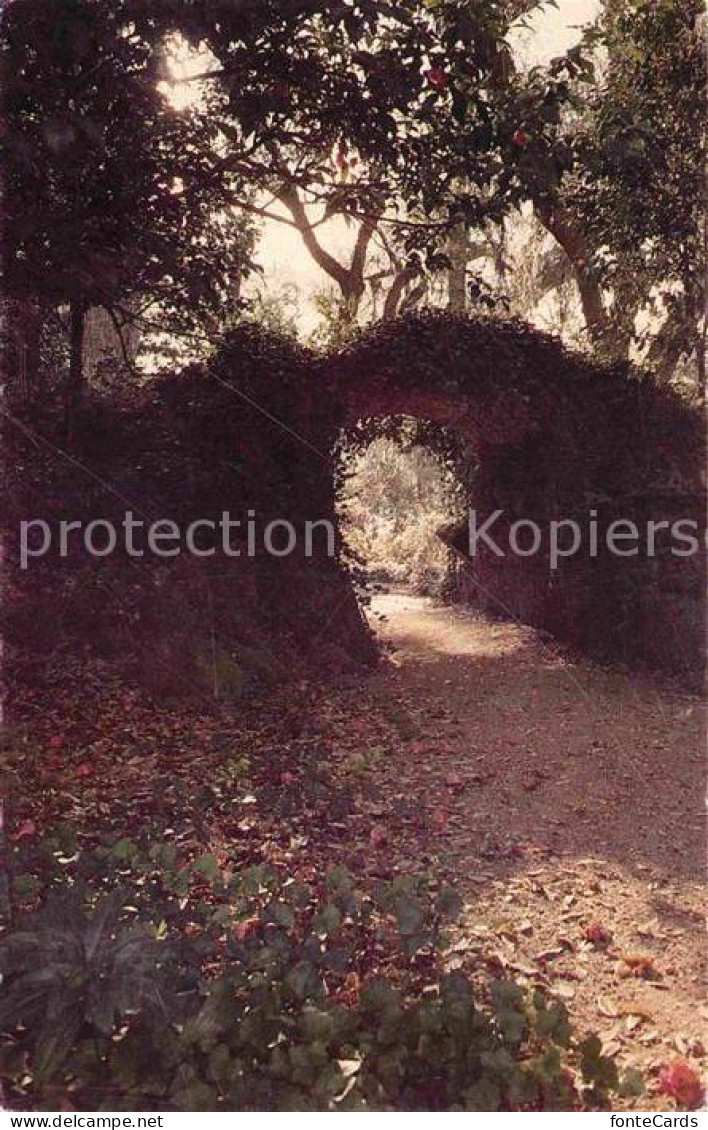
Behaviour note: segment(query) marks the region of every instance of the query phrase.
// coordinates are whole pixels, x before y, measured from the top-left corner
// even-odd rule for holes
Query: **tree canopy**
[[[705,193],[705,45],[700,4],[692,0],[679,4],[669,0],[651,4],[640,0],[610,0],[578,50],[579,72],[572,118],[561,120],[558,129],[567,133],[573,163],[553,199],[537,202],[537,212],[568,255],[576,275],[589,330],[611,355],[623,355],[633,343],[665,379],[671,376],[681,356],[703,359],[704,344],[700,325],[704,306],[705,266],[704,241]],[[595,59],[591,82],[580,68],[580,61]]]
[[[523,69],[510,46],[510,30],[541,5],[465,0],[340,0],[287,0],[256,5],[213,0],[116,1],[19,0],[5,13],[0,46],[4,76],[5,158],[4,288],[7,295],[55,306],[105,306],[121,324],[148,310],[166,332],[214,333],[239,314],[241,281],[252,267],[257,223],[275,215],[300,231],[306,249],[355,311],[366,286],[386,281],[384,316],[425,298],[429,274],[448,270],[458,279],[456,307],[465,306],[466,243],[449,235],[500,223],[527,201],[567,258],[577,285],[590,346],[615,356],[640,347],[662,375],[670,377],[680,357],[700,354],[703,297],[702,206],[704,68],[698,2],[610,0],[582,42],[546,65]],[[204,63],[203,72],[189,76],[195,95],[179,110],[170,99],[170,51],[177,35]],[[317,229],[331,216],[344,216],[357,232],[348,263],[333,254]],[[384,265],[370,271],[374,247]]]

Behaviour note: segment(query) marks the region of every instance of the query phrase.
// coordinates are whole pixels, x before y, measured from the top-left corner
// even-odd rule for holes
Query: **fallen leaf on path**
[[[621,1014],[621,1010],[612,1002],[606,998],[599,997],[597,1001],[597,1009],[600,1015],[609,1018],[616,1018]]]
[[[233,931],[234,935],[239,941],[243,941],[257,931],[261,924],[261,920],[259,916],[252,916],[236,924]]]
[[[380,847],[387,843],[388,837],[386,830],[378,826],[376,826],[371,829],[369,836],[370,843],[375,847]]]
[[[556,981],[552,987],[554,993],[563,999],[567,1000],[574,999],[576,991],[573,985],[566,981]]]
[[[449,788],[460,789],[464,788],[465,782],[459,774],[454,772],[449,774],[445,778],[445,783]]]
[[[535,961],[542,963],[544,963],[563,955],[565,951],[563,947],[553,947],[539,952],[533,956]]]
[[[627,969],[620,971],[622,976],[631,976],[647,980],[656,980],[661,976],[654,964],[653,958],[649,955],[637,954],[623,954],[621,957]]]
[[[23,838],[32,837],[36,834],[36,825],[34,820],[30,819],[25,819],[20,824],[16,832],[8,837],[12,841],[17,841]]]

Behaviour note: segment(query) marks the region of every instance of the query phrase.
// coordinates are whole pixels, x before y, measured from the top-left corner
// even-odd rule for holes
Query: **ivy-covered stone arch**
[[[481,517],[501,509],[505,518],[496,531],[503,544],[504,526],[521,517],[544,523],[597,510],[605,523],[615,518],[704,521],[702,419],[677,397],[631,370],[596,367],[525,325],[429,314],[375,327],[327,358],[255,325],[242,325],[229,335],[210,362],[170,375],[124,400],[89,398],[77,425],[83,460],[94,472],[87,476],[80,462],[56,459],[62,420],[45,402],[26,409],[26,427],[6,429],[4,526],[15,532],[28,514],[55,529],[58,519],[52,497],[84,528],[98,516],[120,529],[128,505],[149,519],[217,524],[225,509],[238,518],[256,514],[259,527],[286,519],[301,531],[305,522],[330,521],[336,533],[337,454],[342,433],[355,425],[375,436],[383,418],[404,415],[435,424],[425,434],[451,436],[475,449],[469,501]],[[353,584],[334,537],[334,555],[322,537],[311,554],[272,555],[259,546],[251,555],[242,526],[239,555],[219,550],[220,536],[202,527],[201,554],[135,558],[123,549],[99,560],[80,552],[68,564],[55,547],[26,572],[19,568],[17,540],[6,541],[17,599],[5,602],[3,628],[8,655],[31,645],[33,667],[50,669],[58,654],[87,648],[120,671],[165,692],[239,696],[254,687],[315,671],[330,673],[375,660],[377,649],[356,600]],[[704,555],[676,559],[664,549],[658,557],[579,553],[550,572],[546,555],[522,559],[483,552],[471,562],[465,579],[467,597],[489,609],[547,629],[584,650],[614,659],[662,667],[695,683],[701,674],[703,638]],[[465,552],[465,530],[452,539]]]
[[[580,551],[551,569],[545,545],[537,556],[500,558],[481,542],[476,557],[468,562],[464,584],[468,597],[492,612],[512,616],[552,632],[577,647],[610,658],[662,667],[695,681],[701,671],[703,645],[704,553],[680,558],[672,555],[666,533],[656,533],[657,552],[623,556],[608,553],[603,537],[609,523],[623,519],[645,531],[648,522],[691,520],[704,530],[703,452],[704,436],[701,416],[674,394],[630,366],[599,366],[565,349],[559,341],[520,323],[431,313],[376,326],[326,362],[326,388],[339,404],[343,425],[375,430],[379,419],[403,414],[437,422],[475,448],[479,461],[469,499],[480,527],[487,516],[503,511],[493,526],[494,541],[505,548],[510,526],[519,519],[531,519],[546,531],[552,521],[574,518],[587,533]],[[469,545],[466,527],[451,536],[462,555]],[[599,550],[591,554],[591,519],[596,517]]]

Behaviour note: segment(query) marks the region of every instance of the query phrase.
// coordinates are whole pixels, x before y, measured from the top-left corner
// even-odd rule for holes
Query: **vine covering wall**
[[[603,520],[690,517],[703,522],[703,431],[700,419],[671,393],[658,389],[632,370],[596,368],[527,326],[430,314],[377,327],[337,354],[325,358],[251,325],[232,332],[211,364],[173,375],[121,402],[96,395],[83,408],[76,461],[62,457],[60,415],[50,402],[28,408],[22,420],[5,424],[4,509],[7,561],[4,612],[7,673],[30,682],[50,678],[53,668],[93,657],[163,693],[210,692],[221,698],[238,697],[253,687],[306,672],[332,673],[375,660],[376,651],[339,552],[329,558],[321,541],[312,557],[224,556],[133,559],[119,552],[97,560],[78,548],[65,560],[55,551],[19,570],[17,532],[22,518],[43,518],[54,529],[62,518],[87,522],[102,516],[119,524],[128,506],[145,518],[172,518],[183,526],[195,519],[254,513],[260,522],[336,520],[338,444],[344,429],[370,439],[394,416],[416,416],[428,427],[430,443],[475,449],[469,501],[481,517],[501,508],[508,523],[521,516],[541,521],[597,510]],[[515,615],[602,657],[663,667],[695,682],[702,664],[704,560],[578,554],[549,574],[547,558],[500,559],[484,552],[468,564],[463,585],[466,598],[497,614]]]
[[[374,328],[328,363],[328,378],[341,397],[344,417],[352,422],[366,412],[373,431],[381,418],[406,413],[437,422],[459,440],[472,446],[478,459],[467,497],[480,525],[498,509],[504,514],[492,527],[497,544],[508,545],[508,528],[518,519],[531,519],[547,530],[550,521],[575,518],[590,538],[590,517],[594,515],[600,535],[596,558],[584,549],[551,571],[547,551],[533,557],[497,556],[482,544],[464,571],[462,586],[465,597],[496,615],[513,616],[550,631],[579,648],[605,658],[666,668],[693,682],[700,677],[703,663],[705,553],[682,559],[672,555],[666,535],[657,534],[655,555],[641,550],[635,558],[609,554],[602,533],[615,519],[631,520],[643,531],[649,520],[670,522],[685,517],[705,530],[704,433],[702,417],[669,390],[661,388],[630,366],[602,367],[564,349],[559,341],[519,323],[428,314]],[[450,541],[466,557],[469,540],[466,524],[452,533]]]

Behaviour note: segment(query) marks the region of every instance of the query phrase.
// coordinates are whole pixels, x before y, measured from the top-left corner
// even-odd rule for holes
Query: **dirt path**
[[[599,1031],[606,1046],[623,1052],[650,1071],[671,1056],[684,1055],[696,1066],[706,1059],[702,1040],[708,1018],[701,967],[704,936],[699,902],[704,865],[702,770],[704,755],[704,707],[697,698],[661,688],[650,680],[569,660],[540,641],[531,629],[481,620],[465,610],[438,607],[420,598],[390,595],[376,599],[371,617],[393,650],[391,660],[372,680],[373,707],[398,729],[400,739],[368,771],[369,815],[382,814],[381,850],[396,871],[431,866],[453,878],[467,898],[466,919],[452,960],[472,968],[484,952],[488,969],[552,987],[582,1023]]]
[[[138,690],[94,677],[95,698],[85,699],[86,680],[64,670],[52,694],[53,709],[30,689],[24,703],[24,722],[33,740],[11,747],[5,762],[17,875],[44,876],[47,861],[35,844],[67,822],[84,848],[142,834],[173,839],[185,859],[208,852],[230,870],[265,861],[306,882],[318,882],[331,863],[344,863],[363,887],[380,877],[420,873],[454,883],[466,901],[463,919],[447,959],[483,982],[505,974],[563,997],[580,1031],[596,1030],[623,1066],[639,1065],[648,1081],[661,1065],[681,1057],[695,1069],[705,1065],[706,1004],[701,1004],[703,932],[700,909],[704,869],[701,784],[704,755],[704,706],[698,699],[641,678],[568,659],[521,626],[483,621],[464,609],[443,608],[411,597],[387,596],[377,600],[371,614],[392,655],[367,677],[360,670],[327,684],[302,680],[246,708],[204,711],[190,700],[166,712]],[[639,1105],[664,1109],[666,1100],[649,1095]]]

